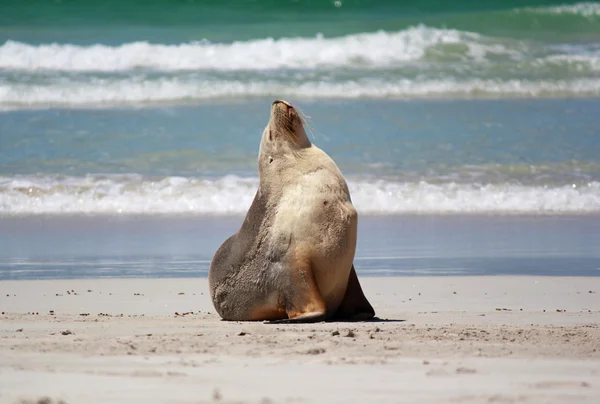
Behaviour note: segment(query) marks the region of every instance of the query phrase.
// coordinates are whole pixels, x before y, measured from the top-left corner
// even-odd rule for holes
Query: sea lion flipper
[[[352,265],[349,277],[348,284],[344,298],[333,318],[338,320],[355,321],[363,321],[371,319],[375,316],[375,312],[373,308],[366,298],[363,292],[358,279],[354,266]]]
[[[315,313],[309,313],[303,314],[297,317],[270,321],[265,322],[271,324],[290,323],[306,323],[321,322],[326,320],[326,313],[317,312]]]
[[[306,323],[324,321],[326,318],[326,305],[319,291],[312,268],[309,264],[294,263],[294,270],[288,272],[289,276],[290,286],[284,289],[283,302],[288,318],[271,321],[274,323]]]

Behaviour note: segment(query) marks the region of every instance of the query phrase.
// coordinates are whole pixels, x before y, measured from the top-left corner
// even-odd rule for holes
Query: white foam
[[[331,38],[326,38],[321,35],[311,38],[284,38],[275,40],[271,38],[224,44],[212,43],[205,41],[171,45],[155,44],[144,42],[129,43],[118,46],[95,45],[91,46],[82,46],[67,44],[51,44],[33,45],[12,41],[8,41],[0,47],[0,69],[33,71],[46,70],[71,71],[94,71],[111,72],[141,69],[177,71],[182,70],[255,70],[288,68],[311,69],[322,67],[385,67],[409,61],[421,59],[429,48],[442,44],[463,44],[468,48],[467,53],[475,60],[483,60],[487,52],[495,54],[513,52],[500,44],[486,44],[486,39],[477,34],[448,29],[440,29],[418,26],[395,32],[383,32],[363,33]]]
[[[169,177],[153,180],[134,175],[121,176],[110,175],[108,176],[62,177],[22,177],[12,178],[0,177],[0,212],[6,214],[49,214],[72,213],[114,213],[118,214],[147,213],[209,213],[216,214],[237,213],[250,206],[258,183],[257,179],[246,179],[235,177],[225,177],[217,180],[199,179],[189,179],[181,177]]]
[[[60,177],[41,176],[0,177],[0,215],[75,214],[244,214],[250,206],[258,185],[258,179],[229,176],[214,179],[173,177],[159,178],[145,178],[135,175],[108,176]],[[600,182],[592,182],[584,186],[569,186],[553,187],[500,184],[480,186],[471,184],[432,184],[423,182],[417,183],[377,180],[350,180],[349,185],[354,203],[360,214],[451,213],[519,213],[541,214],[554,213],[577,214],[600,212]]]
[[[583,72],[587,71],[596,72],[600,71],[600,51],[580,51],[580,53],[566,53],[551,55],[544,58],[541,62],[548,65],[563,66],[568,66],[578,72]]]
[[[530,7],[522,9],[518,9],[517,11],[523,10],[542,14],[573,15],[577,15],[588,18],[596,17],[600,17],[600,3],[594,2],[581,2],[581,3],[542,7]]]
[[[511,213],[583,213],[600,212],[600,183],[593,182],[584,187],[565,186],[548,188],[543,186],[528,186],[507,184],[481,185],[448,183],[444,184],[414,183],[403,183],[379,181],[372,183],[359,183],[350,185],[353,199],[358,209],[364,213],[483,213],[488,212]]]
[[[0,81],[0,109],[91,106],[142,105],[161,103],[181,103],[215,99],[263,97],[316,98],[338,98],[499,97],[600,96],[600,51],[595,44],[554,46],[508,39],[486,37],[472,32],[431,28],[422,25],[397,32],[362,33],[333,38],[302,38],[264,39],[224,44],[201,42],[173,45],[152,44],[140,42],[117,46],[53,44],[32,45],[11,41],[0,45],[0,71],[8,72]],[[515,78],[514,61],[518,61],[521,70]]]
[[[373,69],[392,68],[401,68],[411,63],[432,63],[441,58],[442,64],[449,59],[484,67],[499,60],[531,60],[541,51],[537,64],[544,64],[547,51],[542,45],[504,38],[487,37],[473,32],[432,28],[420,25],[396,32],[382,31],[327,38],[320,35],[310,38],[283,38],[275,40],[271,38],[229,43],[212,43],[205,41],[168,45],[143,42],[126,43],[118,46],[97,45],[85,46],[66,44],[49,44],[33,45],[9,40],[0,46],[0,70],[38,73],[47,71],[72,72],[127,72],[131,73],[153,71],[167,72],[196,71],[265,71],[279,69],[313,70],[323,68]],[[516,11],[552,12],[553,8],[516,9]],[[587,62],[587,53],[584,48],[581,55],[576,55],[578,61]],[[586,6],[600,13],[600,5],[593,5]],[[572,10],[574,6],[561,6],[560,10]],[[597,53],[591,55],[591,62],[597,59]],[[585,9],[583,5],[575,10]]]
[[[113,80],[96,80],[92,83],[65,83],[46,85],[0,84],[0,107],[7,109],[31,108],[52,106],[63,107],[82,107],[126,105],[135,105],[140,106],[161,103],[186,103],[205,100],[234,98],[238,99],[260,97],[282,97],[308,99],[411,98],[440,98],[459,97],[468,98],[491,97],[540,97],[563,96],[591,96],[600,95],[600,79],[570,79],[554,81],[475,79],[461,81],[451,79],[418,81],[407,79],[393,81],[371,78],[341,82],[307,81],[293,85],[277,81],[255,82],[227,81],[192,81],[175,78],[163,78],[158,80],[148,81],[140,81],[131,79]]]

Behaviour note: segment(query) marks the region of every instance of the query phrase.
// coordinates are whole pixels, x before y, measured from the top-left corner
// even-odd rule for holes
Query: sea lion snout
[[[285,105],[290,108],[294,108],[293,107],[291,104],[284,100],[275,100],[272,105],[275,106],[276,104],[280,104],[280,103]]]
[[[286,117],[290,120],[294,120],[294,118],[298,118],[299,116],[297,112],[293,106],[288,102],[284,100],[275,100],[272,105],[272,114],[276,116],[279,115]]]
[[[289,102],[282,100],[277,100],[272,103],[270,124],[272,129],[278,133],[286,135],[289,139],[293,139],[297,143],[299,142],[303,145],[308,144],[308,139],[304,140],[305,136],[303,128],[303,120],[300,114]]]

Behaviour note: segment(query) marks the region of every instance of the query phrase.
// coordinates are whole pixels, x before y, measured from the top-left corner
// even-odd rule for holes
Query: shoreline
[[[395,216],[360,216],[355,263],[359,276],[463,276],[478,275],[585,276],[600,277],[600,253],[594,241],[600,238],[600,221],[593,219],[597,216],[575,216],[565,215],[543,216],[528,215],[516,216],[462,215],[434,216],[399,215]],[[172,216],[124,217],[53,216],[0,219],[0,281],[12,279],[172,278],[206,276],[214,254],[224,240],[239,230],[243,217]]]

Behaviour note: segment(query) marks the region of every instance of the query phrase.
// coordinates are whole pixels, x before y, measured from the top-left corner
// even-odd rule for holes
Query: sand
[[[323,323],[300,325],[278,325],[221,321],[211,306],[206,279],[137,279],[0,281],[0,403],[95,403],[312,402],[531,403],[600,402],[600,278],[503,276],[499,277],[423,277],[361,278],[365,290],[381,321],[361,323]]]

